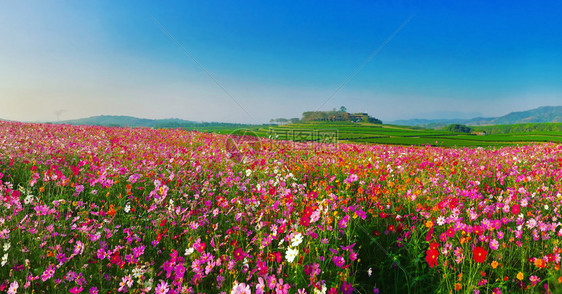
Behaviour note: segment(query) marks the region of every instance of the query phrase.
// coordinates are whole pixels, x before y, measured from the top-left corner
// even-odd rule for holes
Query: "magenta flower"
[[[347,283],[346,281],[343,281],[342,285],[340,287],[340,293],[345,294],[352,294],[354,292],[354,288],[353,288],[351,283]]]
[[[79,293],[83,291],[83,287],[82,286],[78,287],[76,286],[74,287],[70,289],[69,288],[69,292],[74,294]]]
[[[266,280],[268,288],[271,290],[273,290],[277,284],[275,276],[271,275],[270,276],[266,276]]]
[[[335,265],[341,268],[345,265],[345,258],[344,260],[343,256],[335,256],[331,258],[333,259],[332,260]]]
[[[532,277],[531,275],[529,279],[534,287],[536,285],[540,282],[541,279],[538,277],[534,275]]]
[[[42,281],[44,282],[48,280],[53,277],[54,274],[56,269],[54,265],[50,264],[47,268],[43,273],[41,276]]]
[[[349,215],[345,215],[342,219],[338,221],[338,225],[340,229],[343,229],[347,227],[347,224],[350,218]]]
[[[83,193],[84,187],[83,185],[76,185],[75,190],[76,191],[75,196],[79,195],[82,191]]]
[[[288,289],[289,291],[290,285],[289,284],[285,284],[283,283],[283,279],[279,279],[275,288],[276,294],[288,294]]]

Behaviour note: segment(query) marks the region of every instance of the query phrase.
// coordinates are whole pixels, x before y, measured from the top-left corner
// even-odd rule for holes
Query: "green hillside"
[[[179,128],[204,132],[212,132],[224,134],[229,134],[241,129],[249,129],[255,135],[260,137],[291,141],[308,141],[334,143],[351,143],[409,145],[425,145],[455,147],[477,147],[500,146],[519,144],[528,144],[534,142],[562,142],[562,123],[536,123],[505,125],[481,126],[472,127],[473,132],[480,134],[457,133],[445,130],[426,129],[419,127],[376,124],[364,122],[355,123],[343,121],[335,122],[303,122],[291,124],[271,125],[253,125],[228,123],[206,122],[202,123],[177,119],[145,119],[126,116],[99,116],[69,121],[58,122],[79,125],[119,126],[161,128]]]
[[[469,119],[419,119],[401,120],[390,122],[394,124],[416,126],[422,126],[422,127],[439,129],[450,124],[463,124],[471,126],[485,126],[511,124],[542,123],[557,123],[562,122],[562,106],[544,106],[529,110],[517,112],[512,112],[503,116],[497,117],[480,117]]]
[[[483,135],[450,132],[450,131],[416,128],[404,126],[341,122],[313,122],[309,123],[290,124],[267,127],[256,127],[252,130],[259,136],[282,140],[328,142],[345,142],[406,145],[425,145],[455,147],[477,147],[502,146],[520,144],[528,144],[534,142],[562,142],[562,131],[532,131],[525,133],[514,133]],[[226,129],[220,133],[226,133]]]
[[[489,134],[499,134],[530,133],[550,133],[562,132],[562,123],[528,123],[526,124],[515,124],[503,125],[481,126],[473,127],[474,130],[487,132],[485,133]]]

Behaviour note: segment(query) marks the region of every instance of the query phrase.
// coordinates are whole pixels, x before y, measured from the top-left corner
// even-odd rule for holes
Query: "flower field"
[[[466,149],[341,144],[336,145],[259,140],[244,145],[244,139],[237,139],[235,149],[229,136],[176,130],[88,127],[0,122],[0,293],[118,293],[498,293],[561,293],[562,289],[561,253],[562,145],[549,143],[491,149],[478,148]]]

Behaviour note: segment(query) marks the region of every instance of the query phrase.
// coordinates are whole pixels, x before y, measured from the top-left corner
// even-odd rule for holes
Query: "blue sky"
[[[562,25],[558,19],[562,12],[562,5],[549,1],[472,1],[464,3],[437,1],[248,1],[24,1],[4,1],[0,6],[0,118],[27,121],[68,119],[105,114],[158,118],[176,117],[190,120],[263,123],[278,117],[299,117],[304,110],[327,110],[344,105],[351,111],[364,111],[385,121],[410,118],[441,118],[479,115],[496,116],[546,105],[562,105]],[[155,22],[155,18],[198,62],[193,61]],[[359,67],[386,41],[386,45],[358,71]],[[353,72],[357,72],[342,88],[336,91]],[[411,18],[393,38],[388,37]]]

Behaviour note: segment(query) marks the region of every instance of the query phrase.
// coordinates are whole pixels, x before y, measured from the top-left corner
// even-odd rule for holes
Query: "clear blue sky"
[[[345,105],[349,111],[365,111],[385,121],[400,119],[482,115],[495,116],[545,105],[562,105],[562,5],[550,1],[392,1],[62,1],[1,1],[0,9],[0,118],[29,121],[57,119],[56,110],[62,120],[103,114],[128,115],[150,118],[176,117],[191,120],[262,123],[278,117],[299,117],[303,111],[321,109],[326,110]],[[410,21],[352,78],[334,95],[335,90],[353,73],[411,16]],[[152,18],[157,20],[199,63],[204,69],[195,62],[162,31]],[[236,101],[223,91],[206,72],[210,73]]]

